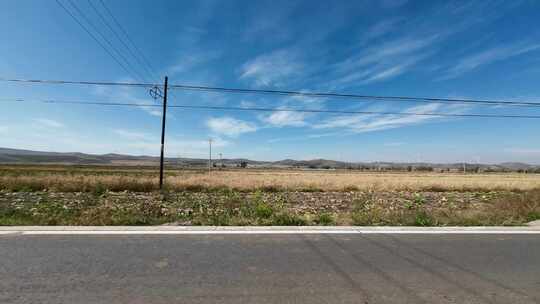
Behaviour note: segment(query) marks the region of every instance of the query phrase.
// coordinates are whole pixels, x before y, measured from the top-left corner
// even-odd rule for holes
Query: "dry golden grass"
[[[246,191],[260,189],[271,191],[289,190],[294,191],[332,191],[355,190],[390,191],[482,191],[499,190],[522,191],[540,188],[540,175],[511,173],[503,174],[470,174],[440,173],[420,173],[410,172],[406,173],[331,171],[269,170],[249,170],[238,170],[212,171],[214,172],[173,170],[167,172],[166,185],[169,190],[202,190],[224,188],[230,188]],[[45,168],[33,168],[21,167],[0,170],[0,189],[15,190],[41,190],[45,189],[60,191],[93,191],[98,188],[116,191],[126,190],[137,191],[149,191],[157,189],[157,172],[147,169],[119,169],[115,172],[109,168],[78,169],[68,168],[61,170],[57,168],[49,171]]]
[[[237,171],[235,172],[213,172],[212,174],[179,176],[167,179],[168,183],[174,187],[181,187],[189,185],[202,185],[207,187],[218,186],[223,186],[241,189],[266,188],[273,187],[296,190],[301,189],[319,189],[325,191],[360,190],[388,191],[411,190],[415,191],[428,190],[442,191],[457,190],[528,190],[540,187],[540,175],[508,174],[446,174],[388,173],[338,172],[340,173],[326,172],[245,172]]]

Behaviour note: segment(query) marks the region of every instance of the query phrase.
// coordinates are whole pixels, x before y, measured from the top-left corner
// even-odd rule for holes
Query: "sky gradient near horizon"
[[[148,74],[109,29],[94,9],[109,17],[99,0],[73,1],[80,10],[126,57],[143,77],[127,73],[54,1],[23,0],[0,2],[0,78],[52,79],[91,81],[161,81],[168,74],[170,83],[230,87],[363,94],[485,99],[540,102],[540,3],[533,1],[417,1],[395,0],[369,1],[140,1],[105,0],[106,4],[156,70],[156,75]],[[517,161],[540,164],[540,120],[349,114],[335,115],[316,113],[212,111],[169,109],[167,124],[166,155],[172,157],[208,157],[208,137],[214,140],[214,157],[221,153],[227,158],[243,157],[257,160],[302,159],[324,158],[347,161],[473,162],[490,163]],[[149,103],[155,103],[146,89],[122,87],[14,84],[0,82],[0,147],[48,151],[158,155],[161,121],[159,108],[128,108],[13,102],[10,98]],[[540,115],[540,108],[506,107],[437,104],[283,96],[197,92],[174,90],[170,97],[170,104],[215,106],[297,108],[332,110]],[[59,1],[85,22],[68,0]]]

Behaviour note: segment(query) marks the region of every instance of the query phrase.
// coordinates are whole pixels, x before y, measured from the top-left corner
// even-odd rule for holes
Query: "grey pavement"
[[[540,303],[540,234],[286,234],[176,235],[36,235],[0,234],[0,303]]]

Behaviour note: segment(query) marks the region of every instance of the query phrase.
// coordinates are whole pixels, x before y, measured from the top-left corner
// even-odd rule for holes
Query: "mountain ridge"
[[[139,155],[128,155],[115,153],[97,154],[92,154],[77,152],[55,152],[37,151],[21,149],[5,148],[0,147],[0,164],[68,164],[91,165],[112,165],[116,164],[131,165],[149,165],[159,161],[159,157],[155,156]],[[440,169],[459,169],[463,168],[463,163],[395,162],[346,162],[320,158],[309,160],[302,160],[286,159],[275,161],[260,161],[241,158],[234,158],[232,159],[213,160],[217,165],[223,164],[227,166],[235,165],[239,166],[243,161],[251,166],[290,167],[323,168],[329,169],[334,168],[359,168],[363,167],[374,168],[406,168],[410,166],[417,167],[430,167]],[[535,165],[519,162],[504,162],[497,164],[472,164],[466,163],[465,166],[487,169],[525,170],[536,169],[540,169],[540,165]],[[198,158],[166,158],[166,162],[170,164],[201,166],[207,165],[209,160]]]

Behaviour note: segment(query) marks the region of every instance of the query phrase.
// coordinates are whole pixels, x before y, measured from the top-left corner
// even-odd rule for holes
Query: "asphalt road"
[[[83,236],[79,235],[51,236],[0,235],[0,303],[456,303],[540,303],[540,235],[377,235],[297,235],[105,235]]]

